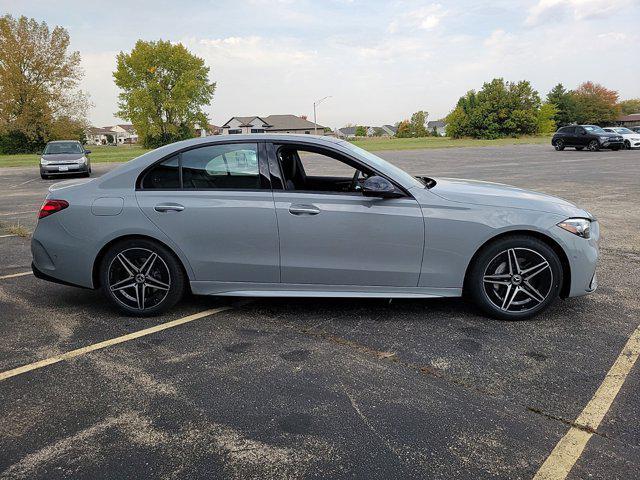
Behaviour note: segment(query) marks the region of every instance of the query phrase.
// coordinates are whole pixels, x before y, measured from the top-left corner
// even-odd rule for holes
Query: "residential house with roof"
[[[431,121],[427,122],[427,129],[430,134],[435,130],[438,135],[441,136],[446,136],[446,125],[445,121],[441,120],[436,120],[438,121]]]
[[[90,127],[85,133],[88,144],[97,145],[115,145],[134,144],[138,142],[138,136],[132,124],[119,124],[118,125],[102,127]]]
[[[395,126],[391,125],[384,125],[380,127],[370,126],[364,126],[367,137],[389,137],[394,136],[397,130]],[[336,135],[340,138],[347,139],[352,139],[356,137],[356,132],[357,126],[352,126],[350,127],[345,127],[341,128],[336,131]]]
[[[256,116],[234,116],[222,126],[222,134],[241,134],[264,133],[283,133],[306,134],[313,134],[316,132],[320,135],[324,134],[325,127],[321,125],[317,125],[308,120],[306,116],[298,116],[290,114],[282,115]]]

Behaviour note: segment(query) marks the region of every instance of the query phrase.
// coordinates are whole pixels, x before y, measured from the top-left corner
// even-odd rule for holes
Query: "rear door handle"
[[[172,211],[179,212],[183,211],[186,208],[182,205],[178,204],[161,204],[156,206],[155,205],[154,210],[158,212],[168,212]]]
[[[316,215],[320,213],[320,209],[313,205],[302,205],[292,204],[289,208],[289,212],[294,215]]]

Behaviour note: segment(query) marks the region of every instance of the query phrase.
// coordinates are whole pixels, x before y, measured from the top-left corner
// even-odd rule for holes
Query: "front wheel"
[[[562,139],[558,139],[555,144],[555,148],[557,151],[561,151],[564,150],[565,146],[564,142]]]
[[[558,298],[563,279],[561,263],[556,253],[545,243],[533,237],[517,235],[500,239],[484,247],[472,264],[465,288],[478,307],[491,317],[503,320],[521,320],[530,318],[544,310]]]
[[[629,140],[625,140],[624,143],[624,148],[628,150],[632,149],[631,144]]]
[[[150,316],[162,313],[177,303],[182,297],[185,287],[185,276],[181,266],[175,255],[163,246],[153,241],[142,239],[120,241],[112,246],[104,256],[100,264],[100,282],[102,291],[109,301],[126,314],[138,316]]]
[[[594,152],[599,151],[600,147],[599,143],[597,140],[594,140],[590,141],[587,147],[589,151],[590,151]]]

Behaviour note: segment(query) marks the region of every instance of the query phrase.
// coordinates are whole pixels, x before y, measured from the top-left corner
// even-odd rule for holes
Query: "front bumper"
[[[615,148],[620,149],[624,148],[624,142],[622,141],[616,141],[608,142],[610,141],[600,142],[600,148],[609,149],[613,149]]]
[[[64,164],[42,165],[41,163],[40,170],[41,174],[48,175],[64,175],[82,173],[86,173],[89,171],[89,167],[87,163],[81,164]]]
[[[575,297],[585,295],[594,292],[598,286],[596,270],[599,254],[598,242],[600,233],[599,230],[599,223],[593,219],[591,229],[591,237],[588,239],[581,238],[571,233],[561,230],[565,246],[565,252],[568,258],[570,266],[571,283],[568,297]]]

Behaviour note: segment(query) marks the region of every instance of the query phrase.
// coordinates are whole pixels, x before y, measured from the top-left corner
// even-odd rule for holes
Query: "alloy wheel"
[[[555,149],[559,151],[564,149],[564,144],[563,140],[557,140],[555,145]]]
[[[143,311],[159,305],[168,295],[171,287],[171,277],[169,269],[166,263],[157,253],[145,248],[135,247],[120,251],[112,260],[108,267],[108,289],[117,301],[126,307]]]
[[[588,145],[588,150],[593,152],[599,150],[599,145],[597,141],[598,140],[592,140]]]
[[[516,312],[520,313],[530,311],[544,302],[552,291],[553,283],[553,274],[549,261],[539,253],[534,250],[526,248],[510,248],[497,254],[488,264],[484,272],[483,279],[484,290],[487,297],[495,307],[504,312]]]

